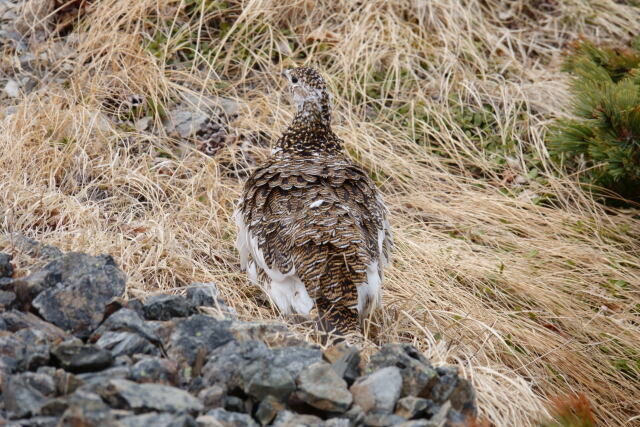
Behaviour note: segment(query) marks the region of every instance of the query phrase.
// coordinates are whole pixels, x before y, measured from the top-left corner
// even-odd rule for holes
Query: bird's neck
[[[305,155],[311,155],[315,153],[324,153],[335,154],[342,152],[342,142],[331,129],[331,115],[330,108],[324,105],[319,107],[310,103],[305,103],[298,110],[292,122],[277,142],[276,147],[276,151],[289,152]]]

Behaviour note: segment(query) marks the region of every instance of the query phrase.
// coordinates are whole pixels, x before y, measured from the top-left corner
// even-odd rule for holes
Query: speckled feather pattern
[[[254,279],[269,293],[286,280],[281,277],[289,273],[290,283],[302,283],[304,290],[292,286],[290,298],[294,303],[298,292],[306,292],[329,327],[343,333],[359,330],[359,318],[378,303],[383,267],[388,263],[391,239],[386,210],[379,191],[364,171],[345,156],[341,140],[332,132],[330,124],[331,98],[322,78],[314,69],[301,67],[290,72],[289,78],[300,83],[291,90],[300,101],[294,120],[278,141],[273,155],[255,170],[246,182],[236,215],[244,237],[239,237],[238,247],[243,258],[243,266],[254,273]],[[285,304],[280,304],[283,311],[289,311]],[[293,311],[303,311],[294,304]]]

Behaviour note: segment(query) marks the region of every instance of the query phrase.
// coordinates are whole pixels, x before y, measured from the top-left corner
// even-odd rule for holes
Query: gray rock
[[[175,317],[187,317],[190,315],[195,313],[195,307],[181,295],[166,295],[162,294],[152,296],[147,299],[143,306],[144,315],[147,320],[160,320],[162,321],[169,320]]]
[[[198,397],[202,402],[204,406],[204,410],[206,411],[224,406],[226,395],[225,389],[218,385],[213,385],[213,386],[205,388],[198,393]]]
[[[45,260],[53,260],[62,256],[63,252],[59,249],[53,246],[45,244],[42,244],[34,240],[29,238],[18,232],[10,234],[10,240],[15,247],[21,251],[32,257],[39,258]]]
[[[326,420],[324,423],[324,427],[350,427],[352,424],[351,420],[347,418],[333,418]]]
[[[56,427],[60,418],[51,416],[38,416],[36,417],[31,417],[27,419],[18,420],[14,420],[10,423],[5,425],[8,427]]]
[[[52,272],[45,270],[38,270],[25,277],[13,280],[13,290],[17,293],[19,301],[23,304],[30,304],[34,298],[43,291],[54,286],[58,283],[60,278],[58,277]]]
[[[20,85],[16,80],[10,79],[9,79],[5,85],[4,90],[4,91],[7,95],[8,96],[12,98],[16,98],[20,97]]]
[[[15,279],[6,277],[0,277],[0,290],[5,291],[12,292],[14,291],[14,287]]]
[[[110,351],[114,358],[115,357],[126,355],[142,354],[159,355],[160,353],[158,349],[148,340],[136,333],[128,332],[115,332],[109,331],[104,333],[96,343],[96,346]]]
[[[255,417],[263,426],[269,424],[275,418],[279,411],[284,410],[285,406],[283,403],[273,396],[266,396],[259,404],[255,414]]]
[[[245,385],[245,392],[257,400],[263,400],[266,396],[271,395],[279,399],[284,400],[295,390],[296,386],[294,379],[287,370],[283,368],[273,367],[273,368],[257,371]]]
[[[55,385],[52,378],[47,375],[29,372],[10,376],[3,390],[4,405],[10,418],[14,419],[37,415],[42,407],[46,402],[55,392]]]
[[[206,415],[202,415],[196,418],[196,423],[197,427],[222,427],[222,424],[212,416]]]
[[[231,332],[237,340],[242,341],[249,340],[262,341],[272,348],[285,346],[290,347],[305,347],[314,348],[313,345],[294,336],[286,325],[278,322],[233,322],[231,326]]]
[[[63,395],[65,396],[71,394],[85,383],[75,375],[71,373],[65,371],[61,369],[56,369],[48,375],[51,375],[56,385],[56,395]],[[39,369],[48,369],[43,367]]]
[[[16,295],[14,292],[8,291],[4,291],[0,290],[0,308],[5,309],[5,308],[10,306],[16,299]]]
[[[9,376],[16,371],[18,365],[18,361],[24,359],[26,355],[26,345],[20,338],[7,331],[0,331],[0,388],[4,386]]]
[[[171,358],[177,361],[193,365],[199,352],[206,356],[213,350],[231,341],[233,337],[229,331],[229,321],[220,321],[208,316],[200,315],[194,315],[185,319],[181,319],[176,322],[176,327],[171,337],[168,353]]]
[[[154,383],[177,386],[178,384],[178,369],[177,365],[174,361],[157,357],[145,357],[134,364],[131,370],[130,378],[135,381],[141,383],[153,382]]]
[[[97,371],[107,368],[113,363],[113,357],[110,352],[95,345],[85,344],[74,342],[65,342],[53,347],[51,351],[52,355],[60,366],[67,371],[77,373]]]
[[[341,413],[346,411],[350,406],[353,400],[352,396],[347,389],[347,383],[340,377],[336,374],[331,365],[325,362],[317,362],[302,370],[297,378],[296,382],[298,386],[298,390],[297,394],[299,399],[313,407],[327,412],[336,413]]]
[[[110,300],[123,295],[125,288],[125,275],[117,266],[112,258],[108,255],[94,256],[78,253],[68,253],[48,264],[43,268],[59,280],[59,285],[53,288],[49,288],[40,293],[33,301],[33,305],[44,319],[83,338],[87,337],[90,333],[103,320],[105,307]]]
[[[123,427],[147,427],[151,426],[156,427],[196,427],[197,425],[195,420],[189,414],[180,414],[176,415],[168,413],[162,413],[153,412],[145,414],[132,416],[121,418],[119,421]]]
[[[225,115],[229,118],[231,118],[236,115],[237,115],[240,109],[240,104],[235,100],[229,98],[215,97],[215,101],[222,110]]]
[[[198,306],[208,306],[210,307],[215,306],[219,296],[219,292],[215,283],[212,282],[208,283],[194,283],[186,289],[186,296],[190,303],[197,307]]]
[[[340,377],[345,379],[348,384],[352,384],[360,375],[360,353],[356,347],[349,346],[345,343],[340,343],[340,344],[332,346],[324,350],[323,355],[326,360],[331,363],[332,367]]]
[[[319,427],[323,426],[323,422],[321,418],[311,415],[302,415],[298,414],[285,410],[279,412],[276,418],[273,423],[273,426],[278,427]]]
[[[418,398],[413,396],[409,396],[399,399],[396,405],[395,414],[403,417],[406,419],[411,419],[415,418],[420,417],[429,409],[434,407],[434,402],[430,400],[422,398]]]
[[[45,333],[37,329],[29,328],[19,330],[15,333],[15,337],[24,343],[24,356],[17,359],[17,368],[19,371],[23,371],[27,370],[32,371],[37,369],[41,366],[48,364],[50,359],[50,347],[48,338]]]
[[[394,366],[390,366],[363,377],[358,378],[355,383],[351,386],[350,390],[353,396],[354,403],[361,407],[365,413],[373,412],[382,413],[390,413],[393,411],[402,389],[402,377],[399,369]]]
[[[436,403],[440,404],[446,401],[450,401],[452,408],[463,413],[465,415],[476,416],[477,412],[475,401],[475,392],[472,386],[468,380],[459,377],[456,370],[439,370],[444,374],[439,377],[437,382],[430,391],[429,398]]]
[[[273,349],[268,349],[262,341],[233,341],[212,351],[203,370],[205,384],[224,384],[228,390],[240,389],[247,390],[248,383],[256,373],[270,369],[283,368],[294,378],[297,378],[301,370],[307,366],[321,360],[321,351],[318,349],[293,347]]]
[[[6,330],[0,332],[0,388],[1,390],[8,376],[17,371],[34,370],[49,362],[49,349],[48,340],[46,334],[39,330],[30,328],[25,328],[13,333]]]
[[[63,340],[70,338],[70,335],[61,329],[51,324],[44,321],[31,313],[26,313],[14,310],[13,310],[0,314],[0,318],[4,321],[7,331],[16,332],[22,329],[30,329],[37,330],[45,334],[48,340],[51,342]]]
[[[130,366],[117,366],[115,367],[109,368],[99,372],[95,372],[79,374],[75,377],[79,380],[83,382],[83,389],[87,389],[93,392],[95,392],[107,382],[112,379],[128,379],[131,374]]]
[[[427,427],[442,427],[446,425],[447,421],[448,415],[451,409],[451,403],[447,401],[440,408],[437,413],[434,414],[429,421],[429,424],[427,424]]]
[[[382,347],[380,351],[372,356],[365,370],[366,373],[371,373],[385,367],[394,366],[400,369],[403,381],[402,396],[415,396],[428,398],[431,387],[436,383],[438,376],[436,371],[422,353],[412,346],[407,344],[387,344]]]
[[[118,426],[113,412],[103,401],[97,394],[89,392],[85,390],[78,390],[68,397],[68,407],[60,419],[59,427],[84,426],[97,426],[114,427]]]
[[[147,129],[152,122],[153,121],[153,117],[149,116],[145,116],[145,117],[139,119],[134,122],[134,127],[135,127],[137,131],[141,132],[147,130]]]
[[[470,424],[470,420],[475,419],[466,415],[454,409],[450,409],[447,415],[447,420],[446,425],[452,427],[461,427],[466,426]]]
[[[171,339],[171,335],[174,333],[176,326],[176,320],[164,321],[148,321],[144,322],[145,327],[155,336],[158,341],[158,346],[163,348],[167,347]]]
[[[50,399],[44,403],[40,410],[40,414],[44,416],[52,416],[57,417],[62,416],[69,406],[69,403],[67,399],[59,397],[59,398]]]
[[[365,425],[373,427],[380,427],[393,426],[401,424],[407,421],[406,419],[400,416],[394,414],[384,413],[378,413],[374,412],[366,415],[364,419]]]
[[[353,426],[361,426],[364,422],[365,414],[361,407],[354,403],[351,408],[346,412],[342,416],[348,419]]]
[[[420,420],[412,420],[401,423],[403,424],[398,424],[397,427],[437,427],[432,421],[423,419],[418,419]]]
[[[206,112],[198,110],[180,109],[182,110],[174,110],[170,112],[165,124],[166,130],[169,134],[175,134],[183,138],[188,138],[193,136],[207,124],[209,116]]]
[[[251,403],[245,401],[239,397],[231,395],[225,396],[224,409],[231,412],[237,412],[241,413],[248,412],[246,403]]]
[[[292,377],[296,378],[304,368],[316,362],[322,361],[322,353],[320,348],[314,347],[288,347],[284,348],[277,348],[272,350],[273,358],[271,363],[275,366],[282,367],[288,370]]]
[[[11,278],[14,271],[12,263],[11,265],[12,256],[8,254],[0,252],[0,278]]]
[[[216,421],[221,427],[258,427],[258,424],[249,415],[235,412],[230,412],[220,408],[217,408],[207,412],[206,416],[211,418],[206,419],[207,423]],[[217,424],[202,424],[206,426],[215,425]],[[200,422],[204,422],[199,417]]]
[[[153,411],[184,412],[193,413],[201,411],[203,407],[202,403],[197,399],[188,393],[178,388],[157,384],[139,384],[131,381],[119,379],[109,380],[102,388],[101,387],[98,391],[102,398],[109,402],[113,407],[138,411]]]
[[[160,345],[160,339],[156,333],[153,324],[150,322],[145,322],[141,316],[135,311],[129,308],[121,308],[110,316],[107,319],[95,332],[94,337],[107,333],[108,331],[115,332],[128,332],[137,334],[155,345]]]

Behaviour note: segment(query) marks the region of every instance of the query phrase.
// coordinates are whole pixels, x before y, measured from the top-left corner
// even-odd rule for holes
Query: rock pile
[[[357,349],[343,344],[324,349],[293,337],[282,324],[239,321],[220,299],[214,284],[194,284],[184,295],[155,295],[143,301],[123,299],[126,278],[110,256],[67,253],[33,243],[36,250],[49,263],[24,277],[15,277],[11,256],[0,252],[0,425],[19,426],[170,426],[233,427],[267,425],[286,426],[431,426],[462,425],[476,413],[474,392],[469,382],[459,376],[454,368],[434,368],[417,349],[405,344],[387,344],[365,364]],[[202,306],[218,307],[220,316],[215,317],[198,313]]]

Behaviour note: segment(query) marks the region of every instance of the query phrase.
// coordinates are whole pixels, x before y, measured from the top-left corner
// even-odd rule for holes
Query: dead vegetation
[[[640,32],[640,9],[609,0],[533,1],[472,0],[333,2],[294,1],[106,0],[83,3],[72,31],[34,39],[30,47],[53,57],[34,90],[17,98],[0,125],[0,226],[5,233],[18,231],[63,249],[112,254],[128,275],[128,295],[137,298],[161,289],[179,289],[194,281],[215,281],[228,302],[246,319],[279,317],[240,271],[233,244],[236,228],[230,218],[247,169],[269,151],[255,139],[273,141],[292,115],[278,75],[284,66],[307,64],[319,67],[332,85],[336,107],[334,126],[352,156],[368,168],[391,206],[396,245],[393,264],[386,277],[384,307],[372,320],[369,346],[389,341],[413,342],[437,363],[457,363],[476,386],[482,415],[498,425],[532,425],[549,416],[551,396],[582,393],[598,425],[633,425],[640,421],[637,397],[640,375],[640,266],[639,260],[640,218],[637,210],[606,210],[549,162],[543,139],[551,119],[563,115],[568,101],[565,79],[558,68],[566,45],[581,36],[598,42],[626,40]],[[162,123],[171,107],[194,94],[236,100],[241,107],[232,138],[212,156],[201,154],[190,140],[166,134]],[[141,117],[150,117],[150,126],[140,131],[134,124]],[[301,334],[313,334],[304,324],[295,326]],[[0,248],[11,252],[11,239],[6,238]],[[142,95],[143,103],[126,104]]]

